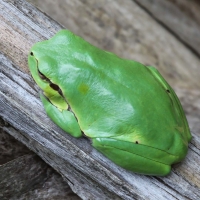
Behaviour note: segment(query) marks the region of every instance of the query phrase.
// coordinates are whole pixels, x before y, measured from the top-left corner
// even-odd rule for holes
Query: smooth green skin
[[[176,95],[173,90],[156,69],[152,67],[147,67],[137,62],[120,58],[112,53],[101,50],[93,46],[79,37],[67,30],[61,30],[52,38],[46,41],[37,43],[31,48],[31,52],[28,59],[29,66],[33,77],[36,82],[43,91],[41,98],[48,116],[59,126],[68,133],[75,137],[81,137],[83,133],[92,140],[92,145],[115,163],[124,168],[142,174],[163,176],[168,174],[171,169],[171,165],[180,161],[187,155],[188,143],[191,139],[191,135],[189,130],[187,121],[180,103]],[[40,72],[49,80],[41,78]]]

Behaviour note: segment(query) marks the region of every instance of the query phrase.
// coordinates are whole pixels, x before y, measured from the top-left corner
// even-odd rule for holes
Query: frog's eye
[[[30,55],[33,56],[34,56],[33,52],[30,52]]]

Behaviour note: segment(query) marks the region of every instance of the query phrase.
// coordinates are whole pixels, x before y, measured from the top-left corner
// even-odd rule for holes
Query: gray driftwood
[[[27,62],[27,55],[32,44],[36,42],[50,37],[57,31],[62,28],[59,24],[52,20],[34,7],[22,0],[0,0],[0,102],[0,116],[7,124],[3,126],[4,130],[12,135],[27,146],[36,153],[47,163],[55,169],[63,176],[74,192],[84,199],[200,199],[200,136],[194,133],[186,159],[173,167],[171,174],[166,177],[155,177],[139,175],[129,172],[117,166],[103,156],[90,146],[90,141],[86,138],[76,139],[69,136],[52,123],[45,113],[38,97],[38,89],[28,73]],[[110,20],[109,19],[109,8],[115,9],[112,13],[116,19],[116,23],[114,26],[111,20],[107,35],[103,32],[109,24],[109,21],[105,24],[98,18],[97,23],[88,20],[87,23],[91,22],[90,29],[79,32],[81,28],[74,13],[78,12],[85,2],[79,1],[68,1],[69,8],[68,9],[69,14],[68,23],[71,30],[89,40],[94,44],[101,46],[97,41],[104,41],[103,45],[105,49],[110,50],[122,44],[123,52],[116,48],[116,53],[124,57],[134,58],[151,64],[158,63],[162,72],[166,72],[166,67],[174,66],[174,70],[169,81],[174,85],[187,87],[194,86],[198,87],[195,77],[198,77],[200,60],[195,56],[183,45],[146,15],[133,1],[127,1],[123,8],[120,1],[116,1],[112,3],[108,0],[104,11],[100,10],[106,20]],[[189,77],[188,72],[194,76],[193,80]],[[179,80],[181,80],[189,81],[187,85]],[[178,71],[184,66],[186,67],[184,71]],[[147,37],[147,31],[153,35]],[[95,34],[97,32],[101,32],[103,36]],[[190,70],[186,69],[190,63]],[[173,76],[180,78],[175,80]],[[154,40],[154,46],[151,45]],[[80,17],[80,21],[84,19]],[[148,55],[146,59],[144,55]],[[156,34],[159,32],[160,36]]]

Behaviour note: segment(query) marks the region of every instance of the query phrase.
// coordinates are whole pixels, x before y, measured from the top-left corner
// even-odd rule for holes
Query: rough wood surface
[[[41,159],[28,149],[27,147],[10,135],[2,130],[2,126],[3,127],[7,125],[0,117],[0,200],[17,199],[21,200],[26,199],[32,199],[53,200],[57,199],[62,200],[81,200],[77,195],[73,193],[71,189],[68,185],[63,179],[61,175],[59,174],[49,166]]]
[[[25,155],[6,163],[0,167],[0,200],[17,199],[33,199],[52,200],[57,199],[62,200],[66,199],[71,200],[77,200],[81,199],[72,194],[72,192],[69,187],[62,179],[58,174],[54,172],[55,171],[37,156],[32,154],[28,154],[30,155]]]
[[[29,153],[31,153],[31,151],[25,146],[20,142],[18,141],[7,133],[2,130],[2,127],[6,124],[2,123],[3,121],[0,117],[0,160],[0,165],[2,165],[17,158]]]
[[[37,41],[50,37],[58,30],[62,28],[61,26],[24,1],[16,0],[0,0],[0,52],[1,50],[0,59],[0,115],[8,124],[3,129],[25,144],[61,174],[76,193],[84,199],[200,199],[200,136],[197,134],[193,134],[193,138],[189,147],[189,151],[186,159],[179,164],[174,166],[171,174],[166,177],[151,177],[139,175],[126,171],[115,165],[91,147],[89,140],[85,138],[77,139],[71,137],[62,131],[47,118],[37,94],[38,90],[30,76],[27,73],[27,55],[31,45]],[[177,87],[192,88],[199,88],[197,80],[199,73],[199,59],[189,50],[150,18],[146,13],[133,2],[129,1],[122,7],[119,0],[114,2],[106,1],[106,7],[101,3],[94,3],[94,1],[66,1],[67,5],[68,21],[68,28],[91,42],[107,50],[111,50],[121,56],[138,60],[144,63],[159,66],[161,71],[165,72],[166,78]],[[78,11],[81,11],[85,18],[80,16]],[[172,72],[167,70],[167,67],[174,70]],[[83,7],[86,2],[88,3],[88,7]],[[85,22],[85,26],[79,24]],[[146,34],[151,31],[151,35]]]
[[[189,47],[194,53],[198,54],[199,57],[200,55],[200,36],[199,38],[200,32],[200,2],[197,0],[160,0],[135,0],[138,4],[144,8],[149,13],[153,16],[153,18],[166,27],[179,39]]]

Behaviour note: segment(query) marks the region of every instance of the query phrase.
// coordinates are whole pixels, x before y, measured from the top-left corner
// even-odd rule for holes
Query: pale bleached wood
[[[5,1],[0,0],[0,41],[2,54],[0,56],[0,106],[0,116],[11,126],[5,126],[4,129],[37,153],[43,159],[65,177],[66,180],[75,192],[84,199],[115,199],[119,198],[128,199],[200,199],[200,173],[199,168],[200,156],[200,140],[199,135],[193,133],[193,139],[190,145],[187,158],[179,164],[173,167],[172,173],[166,177],[151,177],[135,174],[127,171],[115,165],[91,147],[89,140],[85,138],[79,139],[72,138],[57,127],[47,118],[37,94],[38,90],[30,76],[23,72],[27,71],[26,59],[30,46],[35,42],[51,36],[61,28],[57,23],[51,20],[36,9],[28,4],[24,1]],[[194,63],[199,63],[199,60],[194,56],[178,42],[161,28],[149,19],[152,29],[155,28],[162,34],[172,40],[176,47],[181,47],[182,54],[177,53],[177,66],[181,64],[185,56],[190,59],[194,59]],[[142,16],[147,20],[148,16],[134,4],[129,0],[126,6],[121,12],[125,14],[125,8],[129,14],[131,9]],[[76,5],[72,3],[72,7],[69,7],[69,12],[78,5],[83,3],[79,1],[74,1]],[[117,0],[113,5],[117,13],[121,3]],[[131,52],[132,48],[128,48],[128,43],[125,42],[127,49],[122,45],[126,52]],[[147,39],[147,48],[151,39],[140,33],[139,35]],[[113,40],[115,44],[121,44],[116,36]],[[132,18],[126,18],[129,26]],[[76,18],[70,17],[67,19],[72,22]],[[96,37],[94,30],[93,37],[91,32],[91,40]],[[137,22],[136,27],[142,28]],[[154,39],[156,35],[151,36]],[[142,42],[140,48],[144,45]],[[148,58],[151,58],[151,52]],[[173,43],[169,42],[169,46]],[[173,55],[164,51],[169,55]],[[102,27],[98,26],[99,30]],[[156,51],[159,53],[160,49]]]

